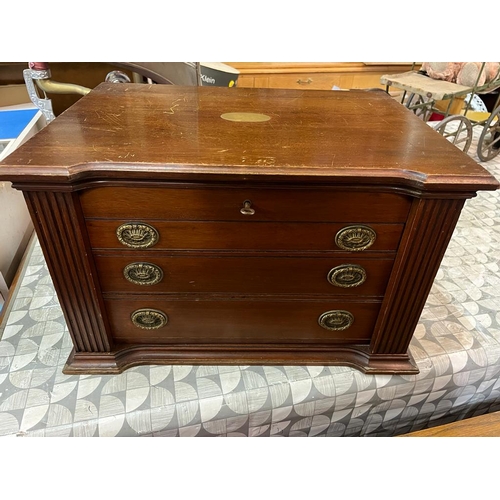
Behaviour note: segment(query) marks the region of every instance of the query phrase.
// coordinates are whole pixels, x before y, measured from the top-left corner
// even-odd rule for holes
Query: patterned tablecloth
[[[0,345],[0,435],[57,436],[392,436],[500,409],[500,195],[498,191],[481,193],[466,204],[430,294],[410,347],[421,373],[415,376],[373,376],[345,367],[269,366],[147,366],[132,368],[119,376],[66,376],[60,372],[73,346],[38,243],[34,241],[15,295],[5,320]],[[500,179],[500,156],[484,165],[494,175]]]

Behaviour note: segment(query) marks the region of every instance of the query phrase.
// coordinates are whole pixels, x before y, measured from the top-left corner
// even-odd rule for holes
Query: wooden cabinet
[[[312,90],[331,90],[334,86],[345,89],[386,88],[380,84],[380,77],[385,74],[392,74],[411,70],[413,63],[365,63],[361,62],[329,63],[284,63],[276,62],[272,63],[252,62],[232,62],[226,63],[237,69],[240,73],[237,86],[255,88],[274,88]]]
[[[465,200],[481,189],[497,189],[498,183],[487,172],[383,92],[310,92],[287,90],[102,84],[34,137],[3,164],[1,177],[24,192],[75,347],[65,369],[65,373],[117,373],[135,364],[345,364],[372,373],[416,373],[416,369],[406,350]]]

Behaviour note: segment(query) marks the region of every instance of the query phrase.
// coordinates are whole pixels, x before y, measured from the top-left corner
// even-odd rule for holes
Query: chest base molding
[[[62,373],[69,375],[94,374],[99,375],[118,374],[134,366],[145,365],[264,365],[293,365],[350,366],[368,374],[417,374],[419,371],[410,353],[395,355],[370,354],[368,346],[358,345],[335,346],[327,345],[293,345],[287,346],[282,344],[278,346],[266,345],[220,345],[216,347],[208,345],[184,346],[161,346],[155,345],[127,346],[110,353],[90,353],[72,351]]]

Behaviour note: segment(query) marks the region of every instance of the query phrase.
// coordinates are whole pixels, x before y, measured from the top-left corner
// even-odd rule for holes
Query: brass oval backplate
[[[362,225],[357,225],[355,226],[349,226],[342,229],[336,234],[335,241],[336,245],[343,250],[354,251],[363,251],[370,247],[375,243],[376,237],[376,232],[370,227]]]
[[[272,118],[269,116],[264,114],[251,112],[231,112],[229,113],[225,113],[220,116],[225,120],[236,122],[265,122],[270,120]]]
[[[327,276],[328,282],[337,287],[346,288],[356,287],[362,285],[365,281],[367,276],[364,268],[355,264],[344,264],[331,269]]]
[[[163,278],[163,270],[157,265],[145,262],[135,262],[130,264],[129,264],[124,268],[123,273],[125,279],[134,284],[141,285],[154,285],[160,282]]]
[[[156,229],[148,224],[143,223],[128,222],[119,226],[116,231],[116,235],[119,241],[124,245],[131,248],[148,248],[153,246],[158,242],[159,234]]]
[[[336,331],[340,331],[348,329],[352,325],[354,321],[354,316],[349,311],[341,310],[331,310],[333,311],[328,311],[322,314],[321,315],[318,320],[320,326],[328,330]]]
[[[148,330],[157,329],[164,327],[168,322],[168,316],[161,311],[154,309],[141,309],[134,311],[131,315],[131,320],[134,325],[139,328]]]

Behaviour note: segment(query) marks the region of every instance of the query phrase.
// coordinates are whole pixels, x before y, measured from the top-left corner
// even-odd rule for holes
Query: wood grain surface
[[[137,363],[347,364],[371,373],[417,373],[407,349],[462,207],[480,189],[496,189],[499,183],[483,168],[383,92],[339,92],[102,84],[28,141],[2,164],[0,177],[24,191],[75,347],[65,373],[115,373]],[[128,223],[152,225],[160,235],[154,246],[140,250],[129,248],[116,237],[119,225]],[[367,269],[367,281],[354,291],[334,288],[325,277],[335,265],[358,263]],[[149,288],[124,281],[123,268],[129,263],[150,261],[164,269],[163,281]],[[168,317],[168,324],[156,330],[138,328],[130,318],[137,309],[162,310]],[[361,245],[366,232],[377,235],[371,247],[361,251],[343,250],[335,235],[351,224],[370,227],[349,235],[349,242]],[[317,323],[322,313],[334,310],[349,311],[355,322],[345,330],[330,331]],[[227,121],[220,116],[227,113],[257,113],[267,115],[267,121]],[[142,236],[137,227],[129,227],[126,237],[137,242]]]
[[[380,305],[380,301],[360,302],[345,300],[325,300],[307,301],[297,297],[293,300],[270,296],[259,300],[255,297],[213,297],[168,298],[158,295],[143,295],[139,298],[119,297],[105,301],[114,341],[132,344],[206,344],[231,343],[235,345],[251,342],[265,349],[265,344],[296,343],[361,343],[368,344]],[[144,330],[134,326],[130,318],[133,311],[150,308],[164,312],[168,317],[168,325],[157,330]],[[346,310],[354,315],[354,323],[348,329],[340,331],[330,331],[323,328],[317,323],[321,314],[331,310]]]
[[[195,188],[188,185],[175,185],[158,185],[152,188],[116,187],[89,189],[82,192],[80,196],[84,214],[88,218],[138,218],[174,220],[241,221],[258,221],[363,222],[405,222],[411,205],[411,197],[399,194],[337,189],[330,187],[311,189],[289,186],[285,188],[239,187],[230,186],[218,187],[207,186]],[[251,216],[240,213],[246,199],[251,201],[251,206],[255,213]]]
[[[203,174],[245,176],[262,179],[269,176],[302,176],[343,179],[347,182],[362,178],[367,184],[401,183],[431,190],[442,189],[447,184],[449,190],[494,189],[499,185],[486,171],[382,91],[357,91],[343,92],[203,87],[182,87],[162,85],[116,84],[103,83],[41,131],[21,149],[15,152],[4,161],[0,180],[67,182],[72,179],[134,177],[151,178],[171,178],[180,173],[186,178],[199,178]],[[269,115],[270,121],[256,123],[233,122],[222,119],[221,115],[229,112],[249,112]]]
[[[351,256],[342,258],[334,257],[276,257],[220,255],[205,256],[200,254],[188,256],[177,255],[165,256],[159,253],[144,254],[137,252],[126,254],[97,254],[95,258],[103,292],[145,293],[171,293],[175,291],[179,293],[198,292],[230,293],[283,294],[321,294],[341,296],[383,296],[393,263],[393,259],[373,259]],[[154,285],[138,285],[126,280],[123,274],[124,267],[133,262],[148,262],[161,268],[164,275],[162,281]],[[344,264],[356,264],[362,266],[366,273],[366,281],[360,286],[345,288],[332,285],[327,279],[330,269]]]
[[[342,223],[256,222],[211,222],[207,221],[193,222],[177,221],[171,222],[146,220],[139,221],[152,225],[159,233],[159,240],[155,246],[144,250],[145,255],[150,251],[161,249],[184,249],[253,250],[274,251],[278,250],[305,251],[342,251],[335,243],[335,234],[349,224]],[[119,220],[109,220],[91,219],[86,222],[90,239],[93,248],[125,249],[116,236],[116,229],[122,224],[131,222],[127,219]],[[373,246],[362,252],[394,252],[397,248],[404,226],[403,224],[371,224],[368,226],[375,231],[377,236]]]
[[[494,413],[478,416],[439,426],[434,427],[398,436],[401,437],[500,437],[500,412],[494,412]]]

